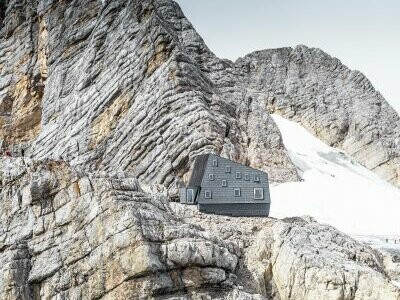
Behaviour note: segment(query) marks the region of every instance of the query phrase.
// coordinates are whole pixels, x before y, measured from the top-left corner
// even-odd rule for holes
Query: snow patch
[[[272,200],[270,216],[279,218],[303,215],[310,215],[320,222],[332,225],[349,234],[366,235],[393,235],[400,236],[400,190],[383,180],[377,175],[356,162],[344,152],[329,146],[318,139],[297,123],[285,119],[277,115],[272,116],[282,133],[283,141],[291,159],[298,169],[303,182],[289,182],[270,187]]]

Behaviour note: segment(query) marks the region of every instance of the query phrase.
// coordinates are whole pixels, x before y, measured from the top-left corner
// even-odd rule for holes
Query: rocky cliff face
[[[239,249],[235,244],[225,242],[203,231],[193,224],[185,224],[173,214],[165,197],[147,195],[142,192],[136,180],[123,173],[101,173],[89,174],[73,171],[63,163],[31,164],[25,165],[19,160],[2,162],[2,181],[0,213],[0,299],[132,299],[183,292],[187,288],[193,287],[193,293],[202,286],[232,286],[233,273],[238,263]]]
[[[269,112],[276,113],[300,123],[316,136],[330,145],[344,150],[355,158],[360,163],[395,185],[400,186],[400,119],[398,114],[385,100],[364,75],[357,71],[351,71],[338,60],[318,49],[310,49],[304,46],[299,46],[293,49],[287,48],[255,52],[239,60],[235,63],[249,73],[248,85],[253,89],[262,92],[265,97],[264,104]]]
[[[8,0],[0,2],[0,139],[3,148],[12,148],[16,157],[22,148],[30,158],[0,158],[0,299],[133,299],[140,298],[175,299],[316,299],[400,299],[400,293],[391,280],[398,280],[397,267],[386,257],[330,227],[319,224],[307,217],[289,220],[276,220],[268,218],[231,218],[203,215],[170,202],[167,196],[147,191],[167,189],[173,194],[186,179],[194,157],[200,153],[213,152],[267,172],[273,181],[297,180],[297,173],[286,152],[278,128],[268,113],[276,112],[301,123],[322,139],[349,152],[360,162],[395,184],[399,181],[399,118],[363,76],[348,69],[319,50],[302,47],[256,52],[234,63],[214,56],[174,2],[169,0],[93,1]]]
[[[73,165],[83,165],[90,170],[128,170],[142,182],[174,187],[184,178],[195,155],[209,150],[270,172],[272,179],[281,180],[296,179],[296,173],[287,156],[277,128],[270,117],[257,103],[253,104],[245,91],[235,85],[233,64],[219,59],[211,53],[183,15],[178,6],[171,1],[85,1],[65,2],[48,1],[30,3],[29,8],[9,2],[2,32],[3,67],[1,80],[3,88],[1,103],[9,103],[3,117],[6,144],[28,143],[31,155],[37,159],[49,158],[69,160]],[[39,108],[35,124],[21,124],[20,119],[34,119],[20,107]],[[42,93],[32,96],[31,86],[41,83]],[[12,15],[24,15],[13,23]]]
[[[361,74],[349,70],[338,61],[318,50],[305,48],[269,50],[252,54],[234,63],[215,57],[210,51],[174,2],[167,0],[151,1],[34,1],[24,4],[19,1],[8,1],[1,29],[0,54],[0,113],[1,135],[7,147],[12,144],[27,148],[34,159],[46,158],[67,160],[74,165],[83,165],[89,170],[114,170],[129,171],[144,184],[159,184],[173,190],[187,178],[189,167],[197,154],[211,151],[269,172],[272,180],[279,181],[296,180],[297,174],[287,155],[278,130],[268,113],[274,111],[300,122],[322,139],[349,152],[360,162],[397,185],[399,176],[399,117]]]

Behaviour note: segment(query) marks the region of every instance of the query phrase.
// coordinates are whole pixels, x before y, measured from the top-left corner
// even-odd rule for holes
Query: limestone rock
[[[90,170],[114,170],[129,171],[146,186],[158,185],[166,187],[175,194],[179,185],[187,179],[189,168],[197,154],[211,151],[239,162],[267,171],[273,181],[297,180],[296,171],[287,155],[279,131],[267,110],[280,113],[301,123],[329,144],[341,147],[363,164],[393,183],[398,185],[399,171],[399,117],[361,73],[349,70],[338,61],[317,49],[309,49],[304,46],[256,52],[234,62],[219,59],[209,50],[177,5],[172,0],[140,1],[109,1],[87,0],[83,2],[33,1],[22,4],[15,0],[7,2],[0,33],[0,137],[7,148],[14,144],[16,151],[24,147],[36,159],[62,159]]]
[[[166,197],[159,195],[150,196],[142,192],[135,179],[125,174],[86,173],[72,170],[63,162],[51,162],[44,164],[26,161],[26,167],[16,178],[2,172],[0,218],[0,299],[131,299],[153,297],[165,294],[177,294],[189,291],[195,293],[207,287],[221,287],[232,285],[231,278],[237,266],[239,255],[237,247],[205,232],[194,225],[185,224],[170,211]],[[14,167],[21,168],[20,160],[0,160],[1,170]],[[33,201],[21,201],[24,196]],[[36,178],[46,178],[39,182]]]
[[[286,153],[278,129],[264,108],[254,105],[244,91],[234,84],[234,65],[230,62],[222,61],[213,55],[173,1],[109,1],[87,0],[83,2],[34,1],[27,5],[18,5],[18,1],[10,1],[0,34],[0,75],[0,102],[3,106],[0,123],[3,129],[0,133],[7,147],[14,144],[17,150],[21,147],[28,147],[28,152],[36,159],[62,159],[90,170],[116,170],[129,171],[145,185],[162,185],[176,192],[176,187],[185,179],[195,156],[201,152],[211,151],[269,172],[271,179],[278,181],[295,180],[298,176]],[[19,118],[30,120],[35,124],[20,125]],[[15,22],[11,15],[19,16]]]
[[[173,196],[187,178],[195,156],[210,151],[268,172],[272,181],[297,180],[297,173],[286,152],[278,129],[270,115],[274,112],[297,121],[328,143],[344,149],[360,162],[395,184],[399,184],[399,117],[360,72],[349,70],[338,61],[319,50],[302,46],[257,52],[235,62],[219,59],[209,50],[175,2],[168,0],[95,0],[73,1],[38,0],[30,1],[9,0],[0,2],[0,147],[12,149],[15,157],[25,148],[25,158],[0,158],[0,299],[268,299],[328,298],[333,299],[399,299],[399,289],[391,282],[399,280],[396,262],[326,225],[321,225],[308,218],[281,221],[268,218],[233,218],[200,214],[195,209],[170,202],[166,192]]]
[[[169,202],[168,198],[160,194],[149,194],[142,192],[137,180],[128,173],[87,172],[69,167],[65,162],[49,161],[45,163],[19,159],[0,159],[1,179],[0,196],[2,200],[0,207],[0,299],[125,299],[134,298],[196,299],[400,299],[400,289],[392,282],[398,279],[395,267],[387,262],[383,255],[328,226],[319,224],[309,218],[284,219],[233,217],[200,214],[196,207]]]
[[[240,218],[206,215],[197,212],[196,208],[179,204],[170,203],[177,215],[182,215],[187,222],[199,224],[216,236],[239,245],[241,254],[241,258],[236,272],[237,278],[236,284],[242,287],[248,293],[269,299],[396,299],[400,299],[400,291],[395,282],[398,278],[393,264],[385,263],[384,254],[372,249],[368,246],[358,242],[328,225],[319,224],[310,217],[294,218],[279,220],[275,220],[267,218]]]
[[[388,274],[399,287],[400,287],[400,251],[395,249],[383,249],[381,250],[383,257],[383,263],[385,267],[385,269]]]
[[[281,299],[400,299],[400,290],[391,281],[387,275],[383,264],[381,254],[341,233],[328,225],[321,225],[310,219],[299,218],[292,220],[283,220],[275,224],[271,230],[267,229],[260,233],[256,246],[249,251],[248,262],[254,262],[254,258],[258,257],[259,263],[265,267],[265,272],[270,274],[279,294]],[[261,266],[255,266],[260,270]]]
[[[372,170],[388,181],[400,187],[400,118],[396,111],[388,104],[380,93],[376,91],[369,80],[360,72],[350,70],[337,59],[330,56],[319,49],[298,46],[294,48],[284,48],[254,52],[237,61],[236,65],[249,73],[247,85],[252,89],[265,94],[263,105],[272,113],[276,113],[300,123],[316,136],[330,145],[343,149],[363,165]]]

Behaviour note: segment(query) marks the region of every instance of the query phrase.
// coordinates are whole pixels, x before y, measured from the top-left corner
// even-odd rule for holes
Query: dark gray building
[[[218,156],[213,154],[205,154],[196,157],[191,176],[187,187],[180,190],[180,202],[186,204],[196,204],[201,212],[237,216],[268,216],[270,207],[270,197],[267,173],[246,166]]]

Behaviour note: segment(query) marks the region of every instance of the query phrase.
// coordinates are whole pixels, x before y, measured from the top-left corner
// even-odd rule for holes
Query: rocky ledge
[[[392,283],[380,253],[327,225],[319,224],[308,217],[279,220],[268,218],[237,218],[202,214],[194,207],[169,202],[168,198],[159,194],[147,194],[142,191],[137,180],[126,173],[88,173],[72,168],[63,162],[51,161],[41,163],[19,159],[1,159],[0,164],[1,187],[0,224],[0,299],[134,299],[139,298],[178,299],[400,299],[400,290]]]

